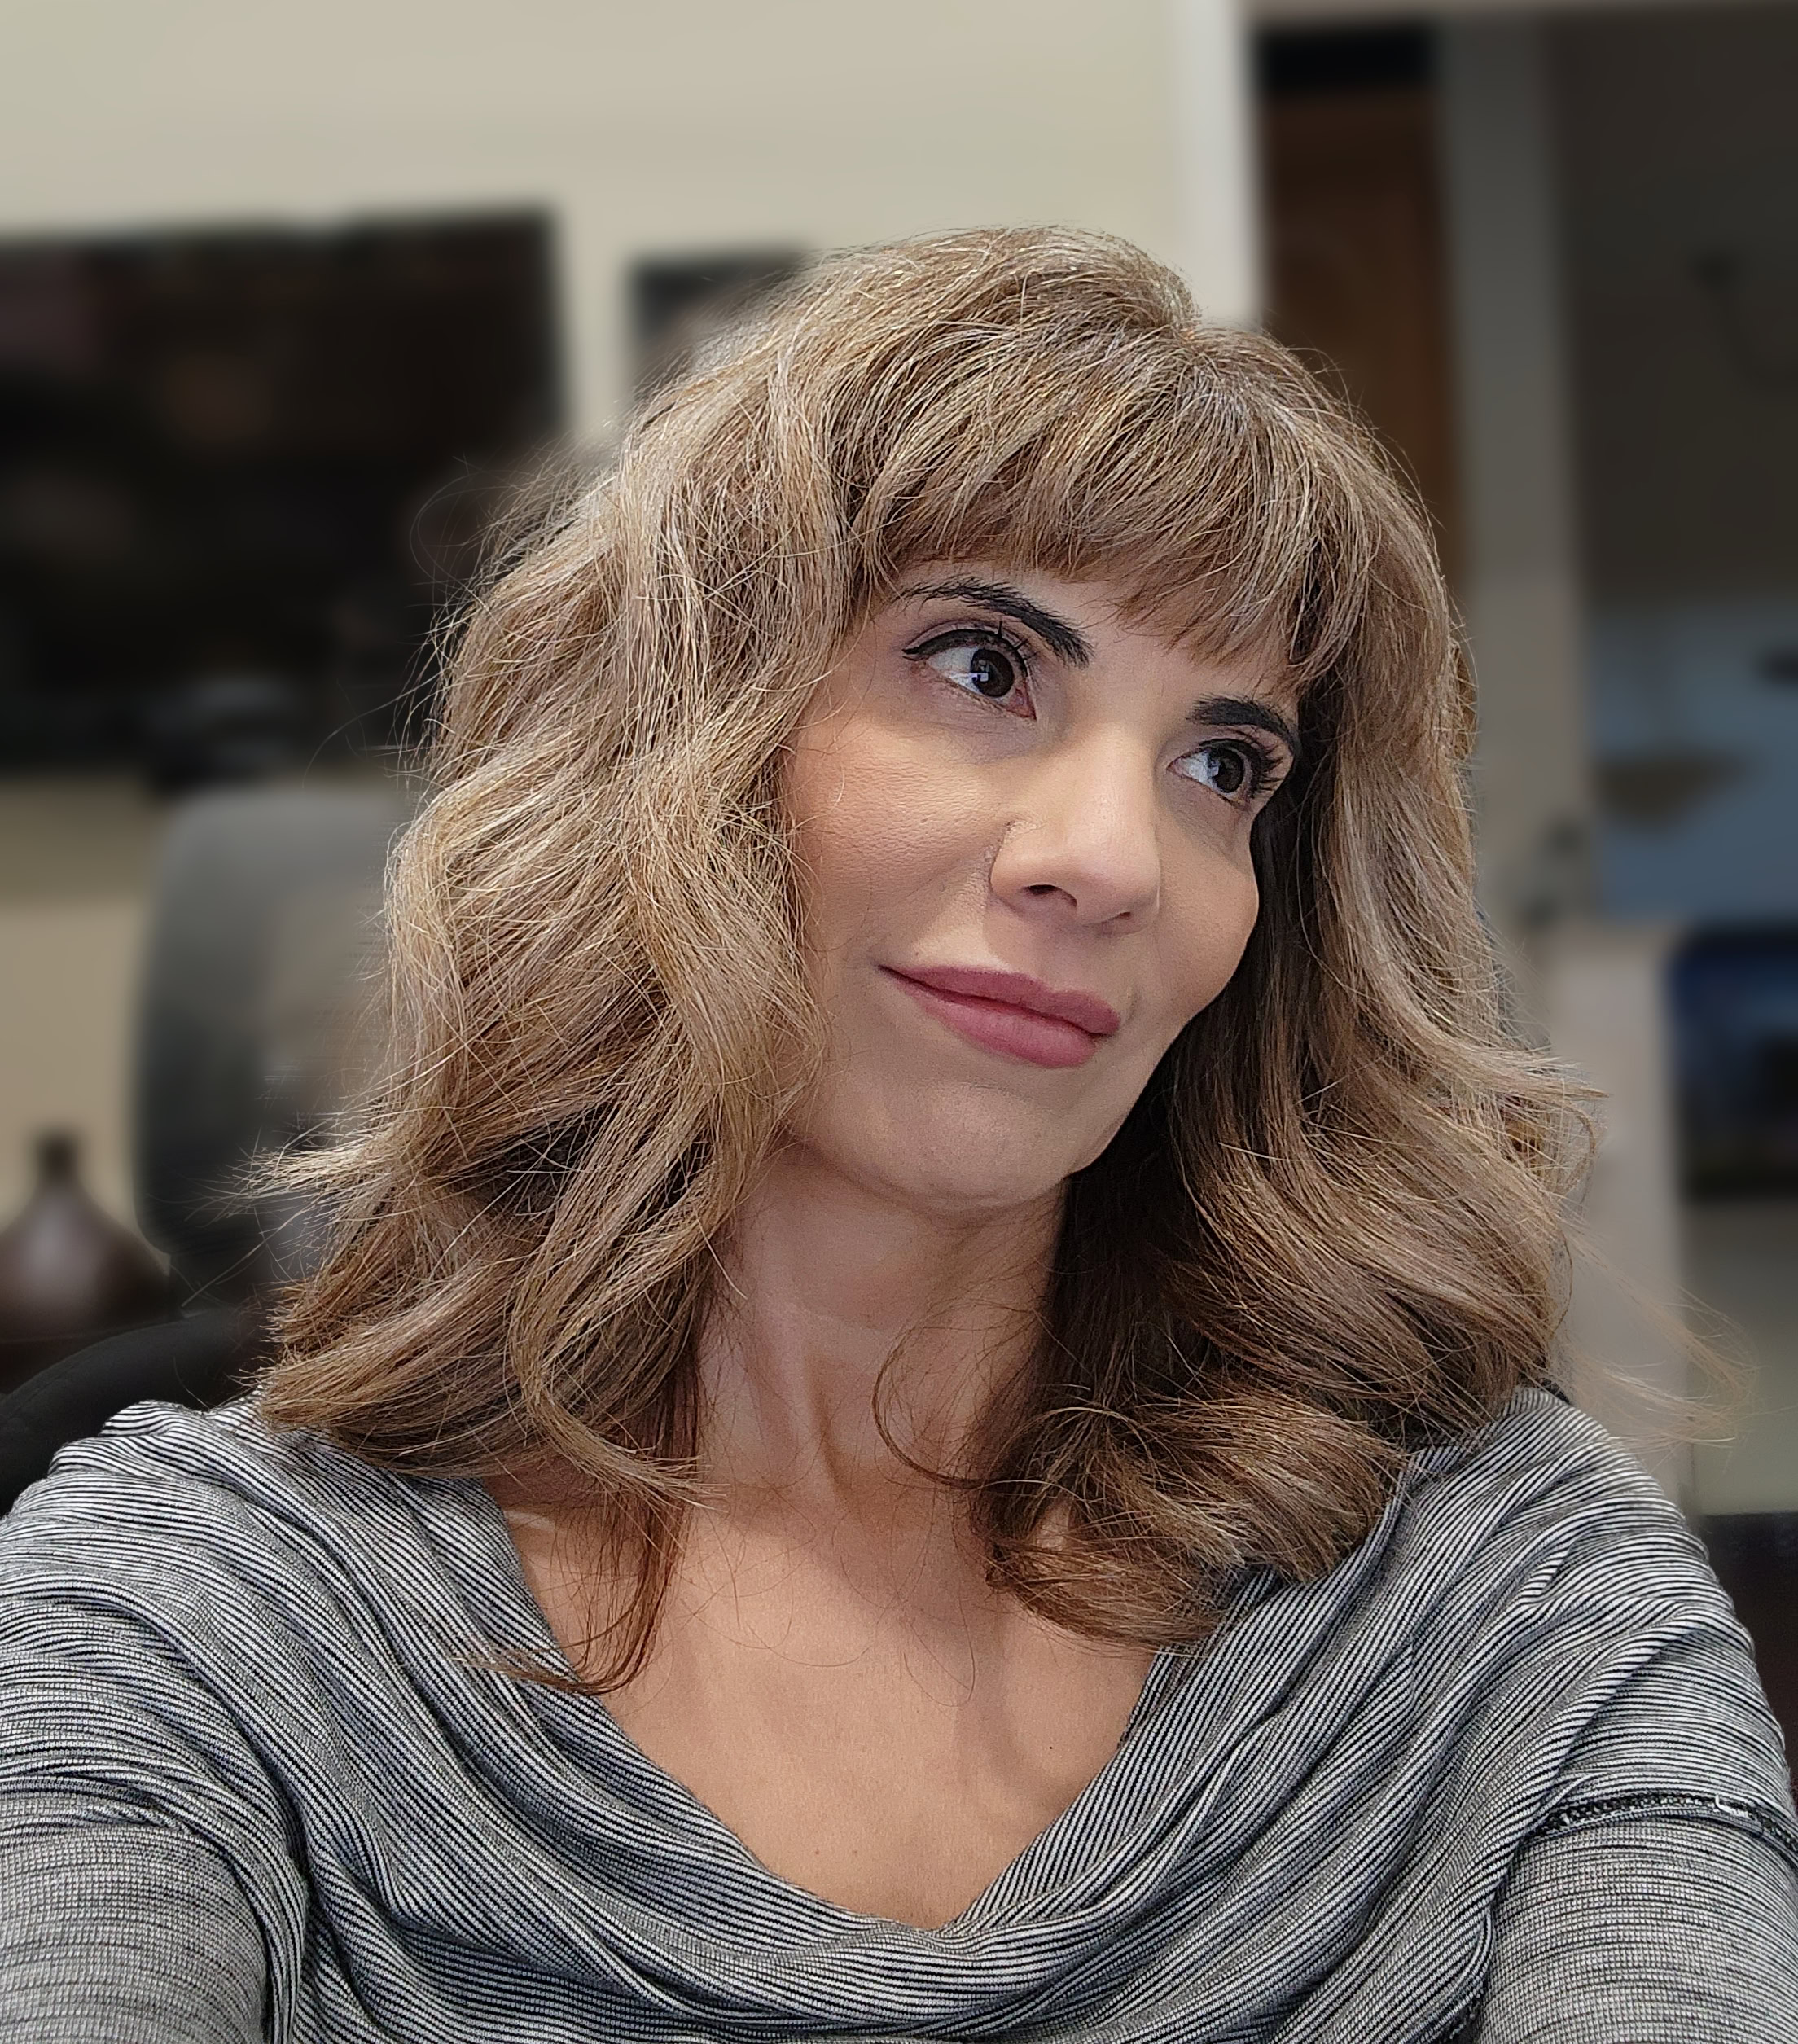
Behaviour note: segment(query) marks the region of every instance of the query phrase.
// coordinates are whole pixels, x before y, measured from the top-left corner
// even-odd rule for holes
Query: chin
[[[1065,1117],[1048,1116],[1039,1105],[1006,1099],[1001,1094],[953,1088],[935,1100],[911,1094],[889,1111],[828,1118],[835,1126],[816,1129],[813,1141],[845,1174],[914,1210],[975,1218],[1033,1206],[1054,1193],[1103,1149],[1109,1136],[1079,1144]]]

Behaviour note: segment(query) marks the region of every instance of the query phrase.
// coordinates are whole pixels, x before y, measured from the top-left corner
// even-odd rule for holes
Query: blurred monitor
[[[434,619],[467,573],[491,491],[523,454],[560,426],[551,230],[545,217],[530,214],[400,221],[326,230],[188,231],[0,243],[0,765],[10,770],[138,765],[174,785],[391,744],[403,722]]]

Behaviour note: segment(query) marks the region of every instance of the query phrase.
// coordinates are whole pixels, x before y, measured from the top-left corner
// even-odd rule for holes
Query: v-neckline
[[[930,1940],[950,1938],[985,1914],[996,1893],[1013,1887],[1027,1863],[1039,1857],[1069,1826],[1078,1822],[1085,1805],[1108,1791],[1142,1728],[1165,1695],[1171,1673],[1191,1652],[1177,1644],[1155,1650],[1142,1687],[1112,1751],[1072,1801],[1028,1840],[955,1915],[937,1926],[921,1926],[896,1917],[870,1915],[830,1899],[769,1867],[727,1822],[682,1780],[651,1757],[622,1726],[601,1696],[586,1690],[544,1690],[554,1708],[570,1711],[587,1727],[597,1726],[607,1744],[626,1767],[655,1786],[659,1802],[673,1804],[728,1847],[754,1875],[789,1901],[823,1913],[863,1932],[878,1931]],[[497,1558],[512,1616],[522,1620],[535,1638],[528,1645],[555,1673],[577,1682],[579,1679],[533,1590],[502,1507],[479,1479],[467,1479]]]

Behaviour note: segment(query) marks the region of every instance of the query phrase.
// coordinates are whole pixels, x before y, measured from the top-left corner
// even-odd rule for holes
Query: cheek
[[[888,734],[865,730],[800,739],[790,756],[786,791],[806,897],[808,928],[820,953],[828,952],[906,902],[937,896],[953,886],[959,866],[955,851],[971,829],[977,836],[982,810],[942,770]]]
[[[1239,967],[1259,914],[1259,896],[1252,866],[1244,859],[1207,862],[1204,870],[1191,875],[1191,886],[1182,889],[1180,912],[1169,919],[1170,965],[1164,977],[1169,1002],[1168,1041],[1221,993]]]

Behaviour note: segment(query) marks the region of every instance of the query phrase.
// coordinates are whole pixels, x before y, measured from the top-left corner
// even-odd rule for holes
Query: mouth
[[[1062,1069],[1083,1064],[1094,1054],[1101,1040],[1117,1032],[1121,1019],[1102,998],[1079,990],[1055,989],[1024,975],[969,967],[923,968],[910,971],[883,967],[928,1012],[965,1038],[988,1050],[1042,1067]]]

